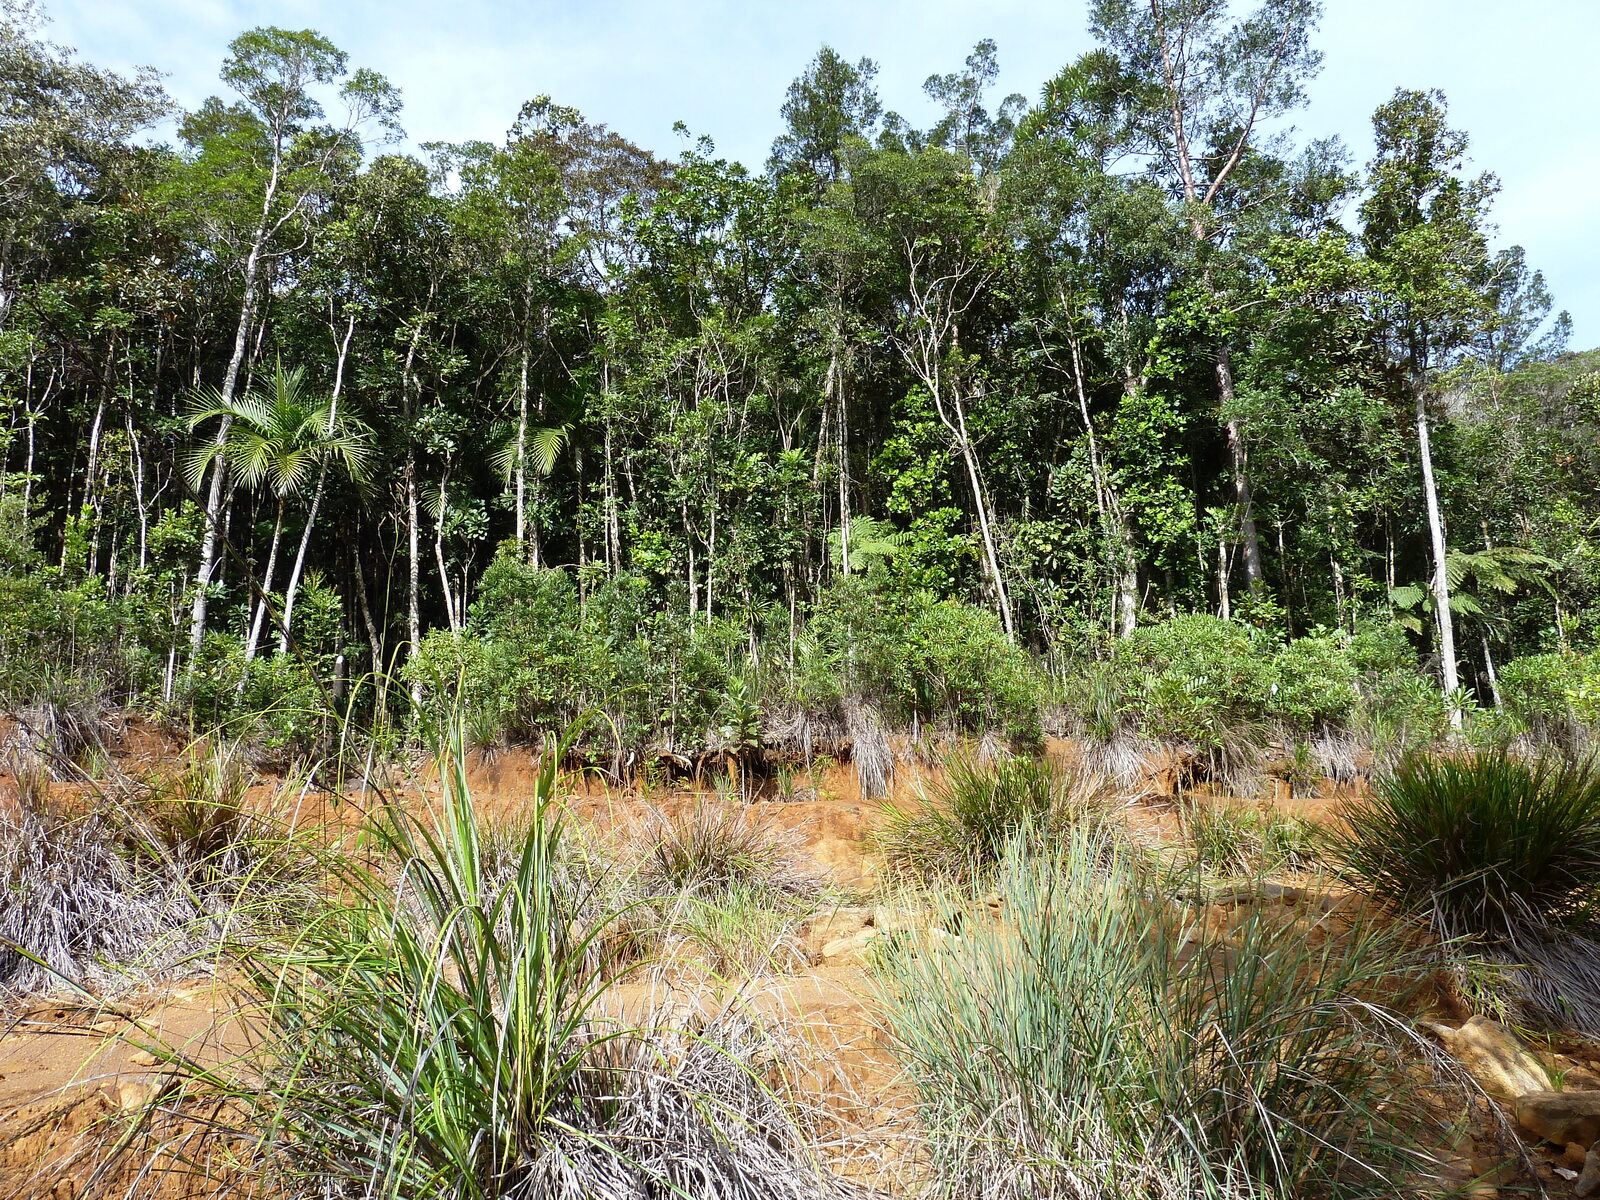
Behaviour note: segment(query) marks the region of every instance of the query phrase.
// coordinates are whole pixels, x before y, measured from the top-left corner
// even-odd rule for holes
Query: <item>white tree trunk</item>
[[[1459,687],[1459,680],[1448,574],[1446,533],[1439,503],[1431,453],[1430,433],[1425,401],[1425,389],[1418,379],[1414,384],[1416,428],[1433,558],[1432,588],[1438,637],[1442,684],[1447,693],[1454,693]],[[1453,709],[1451,715],[1452,726],[1459,728],[1462,720],[1460,709]]]

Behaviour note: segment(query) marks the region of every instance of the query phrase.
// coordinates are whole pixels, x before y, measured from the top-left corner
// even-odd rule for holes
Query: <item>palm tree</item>
[[[361,422],[339,414],[337,396],[307,396],[302,368],[285,369],[279,364],[272,377],[270,389],[228,399],[214,388],[195,392],[188,421],[191,431],[212,418],[222,417],[228,426],[225,438],[197,443],[185,457],[183,468],[190,485],[196,488],[215,460],[223,458],[233,478],[245,487],[269,486],[277,500],[275,524],[260,589],[262,600],[255,604],[245,647],[246,662],[255,657],[275,572],[288,500],[304,491],[314,469],[317,473],[316,494],[304,528],[284,607],[283,626],[287,628],[307,546],[330,464],[338,464],[353,481],[365,482],[373,450],[371,431]],[[287,648],[287,635],[280,635],[280,651]]]

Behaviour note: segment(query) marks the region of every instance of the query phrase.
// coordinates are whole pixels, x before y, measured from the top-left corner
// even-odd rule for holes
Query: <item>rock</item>
[[[865,962],[879,937],[879,931],[870,925],[850,935],[830,941],[821,948],[820,957],[824,964],[835,965],[853,965]]]
[[[862,907],[842,907],[817,914],[808,919],[798,931],[798,935],[808,954],[815,961],[820,961],[824,956],[824,950],[829,944],[851,937],[872,924],[872,910]]]
[[[1600,1147],[1591,1147],[1587,1153],[1582,1170],[1574,1189],[1575,1195],[1581,1197],[1593,1195],[1600,1187]]]
[[[1538,1091],[1517,1097],[1513,1105],[1516,1118],[1523,1127],[1547,1141],[1563,1146],[1573,1142],[1592,1146],[1600,1136],[1600,1091],[1575,1091],[1571,1092]]]
[[[1447,1050],[1486,1093],[1498,1099],[1509,1100],[1531,1093],[1542,1093],[1552,1089],[1552,1080],[1542,1062],[1505,1026],[1481,1017],[1474,1017],[1458,1028],[1434,1024],[1427,1026]]]
[[[120,1077],[116,1083],[116,1102],[123,1112],[132,1112],[144,1108],[158,1100],[170,1090],[173,1081],[169,1076],[149,1074]]]
[[[870,923],[885,935],[909,932],[920,928],[927,924],[927,916],[915,908],[880,905],[874,908]]]
[[[1577,1143],[1569,1143],[1565,1148],[1561,1157],[1562,1163],[1568,1166],[1580,1168],[1584,1165],[1588,1151],[1585,1147]]]
[[[145,1050],[137,1050],[128,1056],[128,1061],[132,1064],[138,1066],[155,1066],[158,1060],[155,1054]]]

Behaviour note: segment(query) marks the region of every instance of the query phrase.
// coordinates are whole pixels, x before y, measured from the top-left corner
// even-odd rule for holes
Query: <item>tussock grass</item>
[[[936,1196],[991,1200],[1151,1200],[1394,1197],[1438,1170],[1432,1151],[1451,1143],[1450,1115],[1467,1111],[1466,1094],[1427,1068],[1431,1052],[1384,1003],[1397,1005],[1422,976],[1398,934],[1367,925],[1316,946],[1282,915],[1250,914],[1228,937],[1203,935],[1164,907],[1139,865],[1094,835],[1080,834],[1037,856],[1016,840],[1006,848],[996,879],[1005,919],[968,923],[959,939],[898,942],[883,959],[883,1000],[896,1052],[914,1081],[929,1139]]]
[[[129,853],[123,829],[104,812],[76,812],[26,799],[13,810],[0,809],[0,994],[12,1000],[52,990],[66,978],[101,991],[115,992],[143,973],[159,973],[199,949],[194,930],[205,912],[181,877],[165,871],[142,871]]]
[[[1469,946],[1497,967],[1504,993],[1491,999],[1538,1021],[1600,1037],[1600,766],[1594,758],[1572,759],[1549,754],[1528,760],[1502,750],[1473,756],[1409,756],[1374,781],[1371,796],[1341,806],[1342,824],[1326,836],[1328,851],[1363,890],[1396,910],[1423,913],[1440,936]]]
[[[949,759],[942,779],[923,790],[918,808],[887,805],[876,837],[890,872],[905,879],[944,883],[972,881],[993,869],[1009,842],[1020,836],[1046,842],[1076,822],[1092,824],[1103,814],[1105,790],[1099,777],[1064,771],[1047,759],[1020,756],[981,761],[970,756]]]
[[[1229,876],[1245,875],[1308,867],[1315,859],[1313,824],[1268,807],[1192,798],[1182,807],[1183,822],[1196,865],[1205,870]]]
[[[685,810],[670,814],[657,810],[640,835],[644,845],[638,870],[640,884],[650,896],[692,891],[701,895],[726,893],[736,889],[779,895],[813,894],[818,886],[814,875],[800,868],[792,838],[736,801],[701,801]]]
[[[186,1077],[191,1112],[222,1103],[237,1116],[229,1125],[259,1161],[275,1193],[290,1197],[354,1196],[403,1200],[507,1200],[518,1198],[772,1197],[799,1200],[838,1194],[805,1160],[799,1135],[767,1077],[777,1058],[757,1029],[734,1014],[695,1022],[628,1012],[611,990],[627,965],[626,946],[609,935],[618,913],[571,888],[582,885],[564,845],[568,830],[555,802],[557,752],[544,755],[522,840],[509,857],[488,851],[465,778],[459,733],[443,771],[444,805],[435,822],[390,806],[373,826],[376,845],[394,869],[347,869],[338,899],[286,944],[242,946],[239,957],[251,991],[261,999],[258,1049],[246,1060],[218,1070],[168,1055]]]
[[[325,853],[313,838],[271,814],[251,811],[244,802],[249,782],[238,747],[225,743],[189,746],[178,770],[142,781],[124,778],[86,788],[68,800],[56,800],[45,783],[22,788],[17,806],[0,809],[0,989],[16,1000],[68,984],[110,993],[167,976],[216,954],[229,941],[257,936],[307,913],[325,884]]]
[[[1592,922],[1600,912],[1600,769],[1594,761],[1543,757],[1529,761],[1502,751],[1472,756],[1413,755],[1373,781],[1371,795],[1341,806],[1342,828],[1329,835],[1329,848],[1369,893],[1399,908],[1430,910],[1445,936],[1503,936],[1528,923]]]

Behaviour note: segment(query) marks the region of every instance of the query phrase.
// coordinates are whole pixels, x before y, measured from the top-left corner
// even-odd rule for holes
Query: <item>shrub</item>
[[[1124,1200],[1128,1197],[1209,1197],[1223,1200],[1395,1197],[1437,1164],[1430,1151],[1451,1143],[1447,1114],[1466,1111],[1466,1093],[1416,1067],[1428,1054],[1392,1008],[1400,1009],[1420,978],[1395,932],[1359,924],[1343,937],[1313,946],[1293,919],[1256,908],[1225,936],[1179,932],[1182,921],[1149,899],[1155,885],[1135,864],[1094,837],[1073,837],[1054,852],[1032,856],[1019,841],[1008,846],[998,874],[1001,918],[964,923],[960,939],[911,938],[888,948],[881,985],[895,1051],[914,1084],[929,1137],[935,1196],[1004,1199]]]
[[[1258,652],[1249,627],[1197,613],[1139,628],[1116,648],[1124,673],[1144,711],[1141,717],[1149,734],[1166,741],[1207,746],[1219,743],[1225,732],[1258,720],[1272,682],[1270,662]]]
[[[885,807],[885,819],[876,836],[890,871],[927,882],[973,881],[992,871],[1010,840],[1021,837],[1048,842],[1072,824],[1096,816],[1100,793],[1097,781],[1064,773],[1047,759],[1020,755],[985,764],[971,757],[957,757],[947,761],[943,778],[923,791],[917,808]]]
[[[1006,637],[996,617],[986,609],[955,601],[939,600],[932,593],[891,591],[879,581],[847,575],[824,594],[808,627],[807,647],[788,686],[790,703],[804,708],[840,711],[850,701],[877,709],[893,724],[937,726],[954,733],[996,733],[1020,742],[1038,741],[1045,679],[1033,660]]]
[[[1271,683],[1263,700],[1265,713],[1296,730],[1310,733],[1326,728],[1343,726],[1349,721],[1358,701],[1358,673],[1348,648],[1337,634],[1319,632],[1293,639],[1277,650],[1272,660]]]
[[[1369,893],[1398,908],[1431,911],[1445,935],[1505,938],[1521,925],[1590,919],[1600,898],[1600,771],[1593,761],[1574,761],[1548,756],[1529,762],[1501,751],[1471,757],[1411,755],[1374,781],[1371,796],[1347,802],[1339,811],[1341,826],[1329,835],[1330,848]]]
[[[1500,673],[1501,715],[1515,733],[1527,734],[1536,740],[1575,750],[1585,744],[1596,713],[1593,701],[1600,686],[1600,665],[1591,657],[1567,652],[1521,657],[1505,664]]]
[[[836,1195],[835,1189],[800,1162],[798,1137],[761,1071],[775,1057],[768,1041],[735,1010],[692,1029],[667,1020],[646,1031],[602,1007],[618,952],[607,948],[605,912],[592,922],[575,920],[561,864],[564,825],[555,807],[557,753],[544,755],[526,832],[503,887],[489,877],[459,741],[443,772],[446,804],[437,825],[390,809],[376,830],[399,876],[350,868],[336,902],[287,946],[241,946],[242,968],[262,1004],[262,1058],[236,1071],[194,1064],[169,1047],[162,1054],[186,1076],[192,1105],[236,1113],[240,1136],[254,1141],[275,1194],[471,1200],[536,1196],[763,1195],[788,1200]]]

